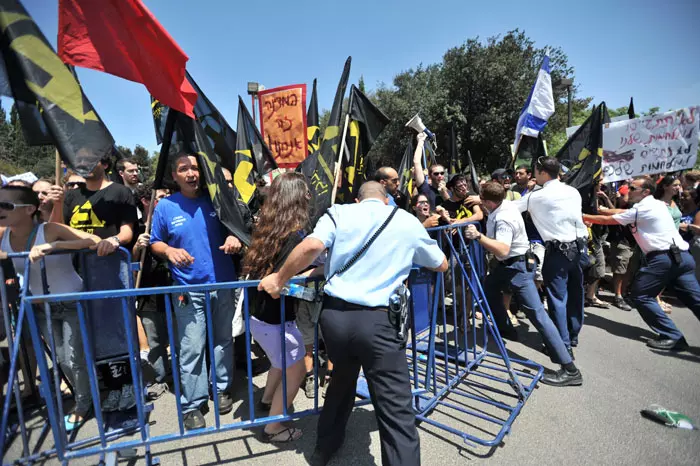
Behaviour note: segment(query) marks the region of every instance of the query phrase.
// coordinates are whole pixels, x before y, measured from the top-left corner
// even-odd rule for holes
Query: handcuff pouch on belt
[[[555,240],[550,241],[546,243],[548,249],[561,252],[569,261],[573,261],[578,255],[587,255],[587,247],[585,238],[578,238],[574,241],[568,242],[562,242]]]

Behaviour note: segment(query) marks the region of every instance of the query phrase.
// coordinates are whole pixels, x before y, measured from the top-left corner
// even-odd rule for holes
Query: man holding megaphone
[[[430,203],[431,210],[433,210],[445,200],[450,199],[450,194],[446,186],[446,173],[445,169],[442,165],[436,164],[432,165],[429,169],[429,180],[426,179],[422,162],[423,154],[423,149],[426,138],[428,138],[427,133],[424,131],[417,134],[417,144],[413,159],[414,173],[417,189],[420,194],[424,194],[428,199]]]

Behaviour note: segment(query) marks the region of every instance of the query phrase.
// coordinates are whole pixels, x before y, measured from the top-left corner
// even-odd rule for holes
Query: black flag
[[[476,168],[473,162],[470,151],[468,149],[467,153],[469,165],[470,174],[472,183],[472,190],[479,195],[480,191],[480,187],[479,180]]]
[[[331,197],[333,186],[335,180],[334,173],[338,150],[340,149],[341,131],[342,106],[350,71],[351,57],[347,58],[337,89],[329,119],[319,150],[310,155],[300,165],[300,171],[306,176],[310,186],[314,204],[313,224],[314,224],[331,204]]]
[[[111,135],[84,94],[80,85],[70,70],[60,59],[20,2],[16,0],[1,0],[0,5],[0,47],[4,69],[0,70],[0,92],[13,98],[17,104],[27,143],[33,145],[54,144],[66,165],[82,176],[88,175],[99,161],[112,153],[114,141]]]
[[[341,160],[341,184],[338,189],[338,203],[350,203],[354,201],[362,183],[367,180],[367,156],[377,138],[387,124],[391,120],[375,106],[356,86],[352,84],[349,101],[349,113],[350,119],[346,138],[345,153]]]
[[[410,200],[413,193],[413,176],[411,170],[413,167],[413,162],[414,148],[410,138],[399,166],[398,172],[399,176],[399,189],[404,195],[407,200],[407,205],[404,207],[410,210]]]
[[[256,188],[256,173],[260,176],[268,174],[277,167],[272,154],[263,139],[241,97],[239,95],[238,122],[237,120],[238,138],[235,153],[235,168],[233,175],[235,189],[240,198],[246,203],[250,203]]]
[[[307,126],[308,148],[308,154],[310,155],[320,149],[320,127],[317,94],[317,80],[314,78],[312,92],[307,112]]]
[[[556,156],[569,170],[565,178],[566,183],[579,190],[582,198],[582,206],[585,213],[592,213],[591,209],[595,202],[594,186],[601,177],[603,150],[603,125],[608,118],[606,105],[603,101],[592,113],[584,123],[565,144]]]
[[[628,109],[628,115],[629,119],[634,119],[636,118],[635,113],[633,99],[633,97],[630,97],[630,101]]]

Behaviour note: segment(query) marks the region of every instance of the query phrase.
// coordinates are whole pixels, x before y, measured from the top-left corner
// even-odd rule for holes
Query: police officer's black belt
[[[577,249],[577,242],[576,240],[569,242],[561,242],[557,240],[545,241],[545,246],[554,250],[567,251],[571,249]]]
[[[662,255],[666,255],[670,253],[670,250],[662,250],[658,251],[652,251],[646,254],[646,259],[649,260],[657,256]]]
[[[526,260],[526,256],[524,255],[518,255],[520,256],[515,256],[501,261],[501,264],[508,266],[513,265],[513,264],[518,262],[522,262]]]
[[[384,306],[372,307],[349,302],[342,300],[342,299],[326,295],[323,300],[323,308],[344,311],[358,311],[362,310],[379,311],[387,311],[388,306]]]

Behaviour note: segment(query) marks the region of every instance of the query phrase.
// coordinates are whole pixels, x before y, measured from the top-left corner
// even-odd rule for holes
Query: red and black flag
[[[312,92],[307,112],[307,125],[308,147],[309,145],[308,154],[310,155],[319,149],[320,145],[320,126],[318,106],[317,95],[317,80],[314,78]]]
[[[256,189],[256,178],[267,174],[276,169],[277,165],[271,152],[265,143],[253,119],[243,101],[239,95],[238,119],[237,124],[238,132],[235,153],[235,168],[232,172],[235,190],[242,201],[249,204],[252,199]]]
[[[594,186],[601,179],[602,169],[603,143],[603,125],[609,118],[606,106],[603,101],[598,107],[594,107],[593,112],[567,141],[557,154],[556,157],[568,171],[563,178],[566,183],[579,190],[582,198],[582,205],[584,212],[590,213],[595,201]]]
[[[306,177],[309,183],[314,205],[313,224],[324,214],[327,208],[331,206],[331,198],[333,186],[335,179],[334,173],[337,156],[340,148],[342,109],[343,100],[349,77],[351,61],[349,56],[345,63],[344,69],[339,82],[327,126],[323,135],[319,150],[308,156],[300,165],[300,170]]]
[[[338,189],[337,202],[342,203],[351,203],[355,201],[360,187],[367,179],[367,158],[372,146],[383,129],[391,120],[369,100],[356,86],[352,85],[349,100],[349,122],[344,155],[341,159],[341,181]]]
[[[99,161],[112,153],[114,140],[85,95],[76,78],[60,59],[30,16],[18,0],[0,0],[0,47],[4,69],[0,70],[0,92],[13,98],[17,105],[25,136],[29,145],[54,144],[66,165],[83,176],[88,175]]]
[[[198,95],[185,77],[185,68],[188,57],[140,0],[59,0],[59,20],[58,43],[59,56],[67,63],[104,72],[144,84],[151,94],[162,103],[194,118],[193,108]]]

